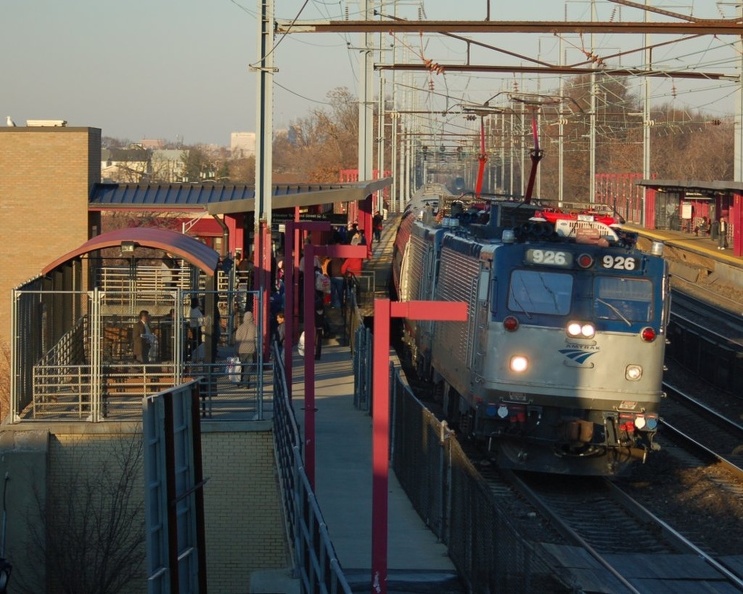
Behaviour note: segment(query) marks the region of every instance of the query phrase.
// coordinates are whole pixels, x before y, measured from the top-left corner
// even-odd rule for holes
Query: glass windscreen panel
[[[596,319],[617,320],[628,322],[651,322],[653,313],[652,300],[652,282],[646,279],[633,279],[618,277],[596,277],[594,287],[595,300],[594,304]]]
[[[508,298],[508,307],[511,311],[532,314],[566,315],[570,312],[573,283],[573,276],[567,273],[549,272],[526,270],[514,270],[511,276]]]

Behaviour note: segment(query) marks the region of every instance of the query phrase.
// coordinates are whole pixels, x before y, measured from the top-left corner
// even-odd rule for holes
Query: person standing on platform
[[[203,312],[200,308],[199,300],[196,296],[191,299],[191,308],[189,314],[189,359],[191,355],[200,345],[202,336]]]
[[[358,245],[358,243],[354,244],[353,242],[355,238],[359,238],[360,232],[358,228],[358,224],[355,222],[353,222],[347,234],[347,239],[350,245]]]
[[[344,279],[344,300],[347,304],[350,295],[352,291],[356,291],[356,297],[359,297],[357,290],[359,285],[358,279],[361,275],[363,268],[363,258],[346,258],[341,267],[341,273]],[[358,234],[351,241],[351,245],[361,245],[361,239]]]
[[[274,331],[274,339],[277,343],[279,348],[283,350],[285,339],[285,315],[283,311],[279,311],[276,315],[276,327]]]
[[[727,221],[724,216],[720,218],[719,224],[718,245],[718,250],[725,250],[727,246]]]
[[[356,276],[360,276],[363,268],[363,258],[346,258],[341,267],[341,275],[346,276],[350,273]],[[361,245],[361,239],[358,234],[351,241],[351,245]]]
[[[133,338],[133,353],[136,361],[145,364],[149,364],[149,353],[155,337],[151,332],[149,326],[149,312],[145,310],[140,311],[139,318],[134,327]]]
[[[258,343],[257,327],[254,320],[252,311],[246,311],[243,317],[243,323],[236,329],[235,342],[236,350],[241,363],[241,380],[240,385],[249,386],[250,380],[250,372],[256,360],[257,347]]]
[[[383,217],[379,211],[377,210],[373,217],[373,226],[374,238],[376,242],[380,242],[381,238],[381,233],[383,226]]]
[[[343,272],[341,271],[344,261],[342,258],[332,258],[328,267],[328,276],[330,277],[331,287],[331,308],[339,308],[342,306],[343,294]]]

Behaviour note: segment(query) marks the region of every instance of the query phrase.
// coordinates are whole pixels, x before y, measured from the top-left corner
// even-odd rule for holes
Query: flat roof
[[[743,182],[727,181],[675,180],[644,179],[637,182],[637,185],[656,189],[664,191],[698,192],[702,194],[708,194],[712,195],[716,194],[734,192],[743,192]]]
[[[89,210],[143,209],[176,211],[207,210],[209,214],[232,214],[242,212],[251,212],[255,210],[255,185],[204,182],[195,184],[190,183],[176,184],[167,183],[149,184],[94,183],[89,202]],[[285,208],[362,200],[372,193],[392,184],[392,177],[383,179],[350,183],[320,184],[277,184],[272,187],[272,208]]]

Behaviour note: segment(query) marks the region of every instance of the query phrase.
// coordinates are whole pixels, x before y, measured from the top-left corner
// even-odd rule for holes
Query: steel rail
[[[719,424],[724,429],[732,433],[738,433],[743,436],[743,426],[726,417],[710,407],[687,394],[681,389],[665,381],[662,386],[672,392],[673,396],[667,396],[682,404],[711,418],[713,423]],[[716,460],[737,477],[743,479],[743,469],[736,463],[728,459],[722,454],[711,449],[685,433],[662,417],[659,421],[677,437],[690,444],[704,454]]]
[[[572,528],[543,501],[523,480],[510,470],[502,470],[504,476],[513,483],[522,495],[544,516],[552,522],[563,535],[577,543],[598,563],[603,567],[633,594],[641,594],[641,590],[636,588],[599,552]]]

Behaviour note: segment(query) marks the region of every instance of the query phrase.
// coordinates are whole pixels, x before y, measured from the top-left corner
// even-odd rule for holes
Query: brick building
[[[93,185],[100,182],[101,160],[101,130],[94,128],[37,127],[0,127],[0,220],[5,232],[2,250],[3,262],[0,278],[0,347],[9,348],[11,327],[11,290],[40,275],[43,268],[97,235],[100,228],[100,212],[88,208]],[[202,421],[202,458],[208,482],[204,487],[205,507],[207,575],[212,592],[246,592],[252,572],[267,569],[284,569],[290,562],[273,450],[273,435],[270,421],[234,421],[227,423]],[[64,486],[81,467],[96,480],[111,453],[127,442],[140,439],[142,423],[22,421],[0,427],[0,475],[9,479],[6,500],[8,522],[5,555],[13,566],[13,582],[26,585],[28,592],[59,591],[50,580],[54,574],[28,554],[47,554],[38,544],[54,533],[53,524],[41,518],[37,502],[65,500],[69,493]],[[145,576],[143,568],[141,580],[133,580],[127,592],[143,592]],[[144,491],[139,486],[132,492],[144,498]],[[7,372],[0,382],[8,383]]]
[[[89,215],[88,200],[93,183],[100,182],[101,145],[101,130],[96,128],[36,127],[0,127],[0,224],[3,228],[2,265],[3,273],[0,277],[0,345],[7,345],[10,325],[10,290],[27,280],[37,275],[45,265],[82,244],[94,234],[93,230],[98,224],[98,214]]]

